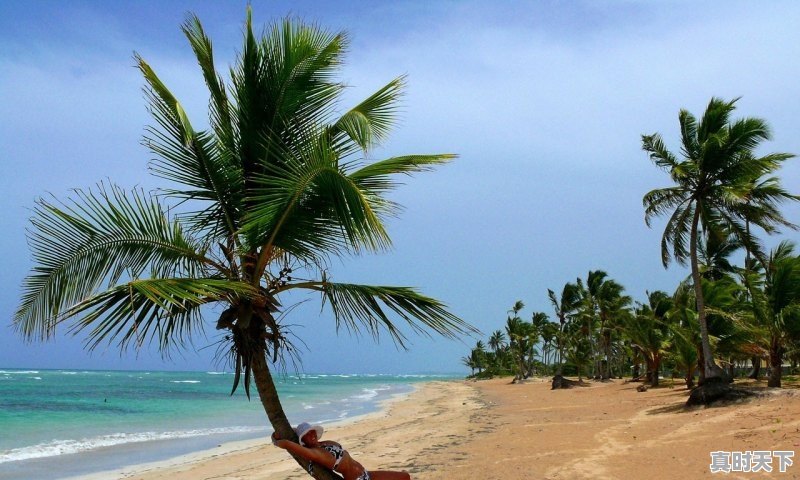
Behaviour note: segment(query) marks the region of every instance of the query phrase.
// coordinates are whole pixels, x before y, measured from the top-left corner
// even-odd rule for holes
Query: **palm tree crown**
[[[669,215],[661,240],[662,260],[665,268],[673,258],[683,265],[690,262],[695,292],[707,376],[719,376],[721,373],[714,363],[708,338],[701,278],[698,265],[698,239],[701,231],[725,231],[754,254],[761,255],[759,244],[750,231],[750,225],[755,225],[772,234],[778,226],[796,227],[781,215],[778,206],[783,201],[799,199],[782,188],[778,179],[772,175],[791,154],[778,152],[757,157],[754,152],[760,143],[770,138],[770,131],[765,121],[757,118],[730,119],[737,99],[727,102],[717,98],[712,98],[700,122],[687,110],[681,110],[679,117],[681,136],[681,160],[668,150],[659,134],[642,135],[643,148],[655,164],[669,173],[674,186],[652,190],[644,196],[645,220],[649,227],[654,216]]]

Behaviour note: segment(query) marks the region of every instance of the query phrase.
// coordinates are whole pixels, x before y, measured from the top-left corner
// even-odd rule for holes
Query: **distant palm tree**
[[[532,333],[533,343],[536,344],[542,336],[544,332],[546,325],[549,324],[549,318],[547,314],[543,312],[534,312],[531,317]],[[544,347],[542,350],[542,363],[544,363]]]
[[[556,340],[559,333],[559,325],[553,322],[549,322],[543,326],[541,335],[543,343],[543,351],[544,357],[543,361],[546,366],[550,367],[552,358],[551,355],[553,342]]]
[[[644,196],[645,220],[649,227],[653,217],[670,214],[661,241],[662,261],[666,268],[672,258],[682,264],[690,263],[695,292],[706,378],[724,376],[721,368],[715,363],[709,340],[701,278],[698,263],[698,240],[701,230],[707,231],[720,226],[725,228],[754,254],[760,250],[758,243],[749,230],[752,225],[758,226],[768,233],[774,232],[779,225],[795,227],[781,215],[777,207],[781,201],[799,199],[783,189],[778,179],[771,176],[785,160],[794,156],[787,153],[775,153],[757,157],[752,153],[760,143],[770,138],[769,129],[765,121],[753,117],[732,121],[730,116],[738,99],[728,102],[713,97],[699,123],[691,113],[682,109],[679,116],[683,158],[679,159],[667,149],[660,134],[642,135],[643,148],[655,164],[669,173],[675,186],[653,190]]]
[[[509,352],[514,362],[515,370],[515,381],[521,380],[527,376],[528,370],[528,360],[531,354],[534,342],[532,341],[533,328],[532,324],[524,321],[517,314],[525,307],[521,301],[517,301],[514,306],[509,312],[515,315],[512,317],[508,317],[506,327],[506,334],[509,340]]]
[[[548,289],[548,296],[553,307],[556,318],[559,320],[559,331],[556,337],[559,357],[558,360],[558,366],[556,370],[556,374],[560,375],[562,371],[564,357],[565,341],[565,328],[570,315],[574,312],[577,307],[580,300],[580,290],[576,284],[570,283],[565,284],[559,298],[553,290]]]
[[[763,272],[748,272],[743,278],[750,294],[754,316],[758,324],[766,327],[771,372],[768,382],[768,387],[781,387],[783,357],[792,332],[800,329],[800,258],[794,252],[794,244],[784,241],[772,250],[764,265]]]
[[[525,307],[523,301],[519,300],[517,301],[516,301],[512,307],[507,313],[511,313],[514,317],[518,316],[519,312]]]
[[[347,45],[347,36],[288,19],[271,26],[260,39],[254,35],[248,7],[242,50],[230,72],[231,83],[226,85],[215,69],[211,44],[197,18],[191,15],[183,27],[210,92],[210,130],[195,130],[184,109],[144,59],[136,57],[137,64],[147,83],[146,94],[156,126],[149,129],[144,142],[155,155],[152,172],[176,185],[159,196],[102,186],[96,191],[77,191],[76,198],[66,204],[41,199],[33,215],[30,243],[36,265],[25,281],[23,295],[13,323],[26,339],[51,337],[58,323],[75,317],[74,330],[88,331],[89,348],[117,340],[121,349],[154,342],[166,353],[175,345],[190,345],[192,334],[203,328],[201,307],[218,303],[225,307],[215,326],[225,332],[219,351],[229,353],[235,373],[234,391],[242,378],[248,393],[252,377],[269,420],[281,437],[291,439],[295,435],[282,409],[269,366],[296,352],[289,341],[290,325],[277,313],[283,310],[281,300],[290,290],[317,292],[332,311],[337,326],[356,332],[364,330],[377,339],[382,332],[404,347],[404,336],[390,312],[419,332],[430,330],[448,337],[475,330],[446,309],[442,303],[406,287],[377,286],[332,282],[327,266],[330,259],[368,251],[383,251],[391,245],[383,220],[397,212],[397,206],[385,195],[396,186],[394,176],[428,170],[455,157],[449,154],[400,156],[366,164],[358,159],[386,138],[395,118],[404,80],[398,77],[340,116],[335,116],[344,85],[334,79]],[[196,210],[173,217],[161,198],[173,198]],[[333,473],[316,468],[315,478],[338,478]]]
[[[461,361],[464,366],[466,366],[471,369],[471,375],[475,375],[475,371],[478,367],[477,364],[473,355],[468,356],[462,357]]]
[[[482,340],[478,340],[475,346],[472,351],[471,356],[475,363],[476,367],[479,371],[479,375],[487,365],[487,359],[486,354],[485,345]]]
[[[694,385],[694,375],[698,367],[699,353],[701,351],[699,329],[697,321],[696,303],[694,297],[694,290],[689,281],[685,281],[680,283],[672,295],[671,300],[672,307],[668,313],[673,341],[672,345],[673,359],[679,368],[684,369],[687,389],[692,389]]]
[[[586,284],[585,293],[586,307],[591,310],[586,313],[590,316],[594,316],[597,322],[600,343],[598,347],[603,358],[598,364],[601,378],[605,380],[612,376],[611,363],[612,332],[618,327],[618,320],[621,315],[621,310],[627,307],[631,300],[630,296],[623,295],[624,287],[617,282],[609,278],[606,272],[599,270],[588,272]]]
[[[672,308],[672,298],[663,291],[647,292],[648,302],[636,308],[636,315],[629,317],[626,323],[625,333],[630,340],[633,347],[639,350],[645,360],[648,369],[647,374],[652,386],[658,386],[660,369],[662,360],[667,351],[671,341],[671,331],[667,315]]]
[[[495,354],[495,355],[499,355],[499,353],[506,344],[506,338],[504,333],[500,330],[495,330],[490,337],[488,341],[489,346]]]

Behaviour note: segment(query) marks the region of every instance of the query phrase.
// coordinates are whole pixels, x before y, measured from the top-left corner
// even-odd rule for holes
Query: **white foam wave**
[[[170,382],[173,383],[188,383],[193,384],[200,383],[200,381],[198,380],[174,380]]]
[[[363,400],[370,400],[378,396],[378,392],[377,389],[371,389],[365,388],[361,390],[363,391],[361,392],[365,392],[359,395],[354,395],[353,397],[354,399]]]
[[[38,374],[41,372],[32,370],[28,370],[22,371],[24,370],[14,371],[0,370],[0,373],[7,374]]]
[[[58,440],[26,447],[12,449],[4,451],[0,450],[0,464],[8,462],[57,456],[78,453],[101,448],[125,444],[137,443],[160,440],[180,439],[218,434],[245,433],[263,430],[263,427],[234,427],[188,430],[179,431],[128,433],[119,433],[78,440]]]
[[[213,371],[209,371],[205,373],[211,375],[225,375],[232,374],[232,372],[221,372]]]

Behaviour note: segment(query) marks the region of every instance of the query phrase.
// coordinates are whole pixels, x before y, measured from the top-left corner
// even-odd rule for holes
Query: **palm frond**
[[[727,102],[721,99],[714,97],[710,101],[699,124],[697,133],[698,141],[702,144],[707,144],[711,136],[719,133],[725,126],[728,123],[731,112],[735,109],[735,104],[740,98],[736,98],[729,102]]]
[[[166,354],[173,345],[182,345],[191,339],[193,331],[203,329],[198,309],[201,305],[222,301],[229,301],[234,298],[258,293],[249,284],[222,279],[208,278],[157,278],[131,281],[97,294],[73,306],[64,312],[62,319],[83,314],[82,318],[73,326],[72,331],[76,333],[89,329],[86,342],[92,350],[102,343],[117,340],[120,350],[132,345],[138,349],[148,341],[157,343],[160,350]]]
[[[357,148],[366,151],[383,140],[388,134],[396,119],[397,104],[405,85],[405,77],[401,76],[393,80],[356,106],[347,112],[328,128],[327,134],[330,139],[331,145],[344,156],[352,152]]]
[[[665,187],[667,188],[654,189],[643,196],[643,205],[645,208],[645,222],[648,227],[651,227],[652,218],[665,214],[682,205],[689,200],[690,196],[688,192],[681,187]]]
[[[679,164],[676,158],[666,147],[661,136],[658,133],[650,135],[642,135],[642,140],[643,150],[649,154],[649,158],[659,167],[668,171],[672,170]]]
[[[448,338],[454,338],[462,334],[479,333],[476,329],[448,311],[445,305],[435,299],[422,295],[412,288],[404,287],[374,286],[326,282],[322,287],[325,298],[332,308],[338,328],[345,327],[350,333],[356,333],[364,329],[377,341],[383,330],[399,345],[405,349],[405,336],[388,314],[392,312],[401,318],[417,333],[428,335],[426,328]]]
[[[37,337],[44,339],[52,335],[55,321],[65,310],[89,297],[106,280],[111,286],[124,275],[136,277],[148,269],[192,276],[206,268],[218,269],[213,261],[206,258],[197,243],[185,236],[179,224],[170,220],[157,199],[137,190],[128,195],[120,188],[100,186],[97,192],[76,190],[77,198],[66,204],[53,203],[43,199],[39,200],[31,221],[33,229],[27,233],[36,268],[24,279],[22,300],[14,319],[15,326],[28,340]]]
[[[341,62],[348,41],[343,33],[331,34],[315,26],[294,22],[287,18],[273,25],[260,41],[253,35],[251,20],[248,14],[244,52],[232,71],[233,90],[236,101],[240,140],[240,154],[246,174],[262,173],[265,166],[281,163],[282,159],[274,157],[275,150],[269,150],[269,144],[281,140],[284,151],[293,149],[298,129],[305,129],[309,125],[322,125],[328,123],[343,87],[340,83],[333,81],[333,76]],[[265,142],[265,136],[271,137],[271,142]]]
[[[684,109],[682,109],[679,114],[679,119],[682,141],[682,150],[685,157],[690,158],[696,158],[700,152],[700,148],[697,137],[698,135],[698,128],[696,119],[691,113]]]
[[[145,92],[150,105],[150,111],[160,128],[149,127],[143,142],[157,157],[151,164],[151,169],[155,175],[187,186],[190,190],[171,190],[172,194],[183,198],[213,202],[212,214],[222,224],[216,233],[223,237],[236,233],[243,187],[242,171],[228,151],[220,148],[215,137],[204,132],[195,132],[182,106],[161,81],[150,66],[141,57],[137,56],[137,64],[150,88]]]
[[[235,131],[232,119],[229,102],[224,81],[214,67],[213,50],[211,41],[206,35],[198,17],[193,14],[189,14],[181,29],[187,38],[194,52],[202,71],[204,79],[211,95],[210,102],[210,112],[211,122],[218,139],[225,149],[231,152],[235,151]]]
[[[258,232],[259,238],[258,243],[268,249],[276,247],[301,258],[316,250],[327,250],[332,253],[365,248],[376,250],[387,248],[390,241],[375,206],[373,196],[363,190],[339,168],[337,154],[321,142],[307,144],[314,147],[299,157],[289,158],[283,167],[274,166],[269,170],[270,174],[256,177],[255,186],[249,201],[253,206],[247,215],[243,230]]]
[[[666,268],[669,264],[670,258],[674,258],[680,265],[685,265],[690,253],[689,245],[690,239],[692,217],[696,206],[692,204],[681,204],[673,212],[666,224],[661,243],[662,263]]]

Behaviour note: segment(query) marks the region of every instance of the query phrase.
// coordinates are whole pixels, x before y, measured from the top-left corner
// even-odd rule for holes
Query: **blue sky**
[[[461,156],[456,162],[411,179],[393,196],[406,210],[388,225],[395,247],[389,254],[351,258],[331,266],[336,280],[414,286],[446,302],[454,312],[487,333],[503,326],[507,309],[518,299],[527,303],[522,315],[551,310],[545,293],[596,269],[604,269],[636,299],[643,299],[646,290],[672,290],[688,272],[676,265],[665,271],[660,262],[661,221],[651,231],[643,222],[642,196],[650,189],[668,185],[668,176],[654,167],[641,150],[640,135],[659,131],[677,152],[677,114],[681,107],[700,115],[712,95],[728,99],[741,96],[736,114],[766,118],[775,136],[762,150],[800,153],[800,32],[800,2],[587,1],[493,2],[351,2],[253,1],[254,21],[261,26],[290,14],[350,34],[351,48],[341,78],[349,85],[343,109],[401,74],[409,75],[401,122],[374,158],[407,153],[453,152]],[[24,235],[34,198],[50,193],[64,199],[72,188],[88,188],[108,178],[125,187],[154,188],[161,183],[146,171],[150,154],[138,143],[149,120],[132,52],[141,53],[183,103],[196,125],[205,122],[207,95],[189,49],[178,28],[188,10],[197,13],[214,43],[219,68],[232,63],[240,42],[246,2],[84,2],[0,2],[0,149],[4,264],[0,274],[0,367],[73,368],[212,369],[214,331],[194,342],[200,351],[188,350],[166,361],[150,350],[120,354],[113,346],[87,354],[79,337],[61,334],[46,344],[24,344],[9,325],[19,298],[21,281],[32,266]],[[453,341],[412,336],[409,351],[398,351],[387,338],[377,345],[370,338],[336,334],[330,314],[313,297],[294,312],[295,333],[307,343],[303,369],[316,372],[455,372],[476,338]],[[800,193],[800,159],[781,171],[786,188]],[[788,219],[800,224],[800,208],[793,206],[784,209]],[[765,241],[771,246],[781,239],[799,240],[795,231]]]

